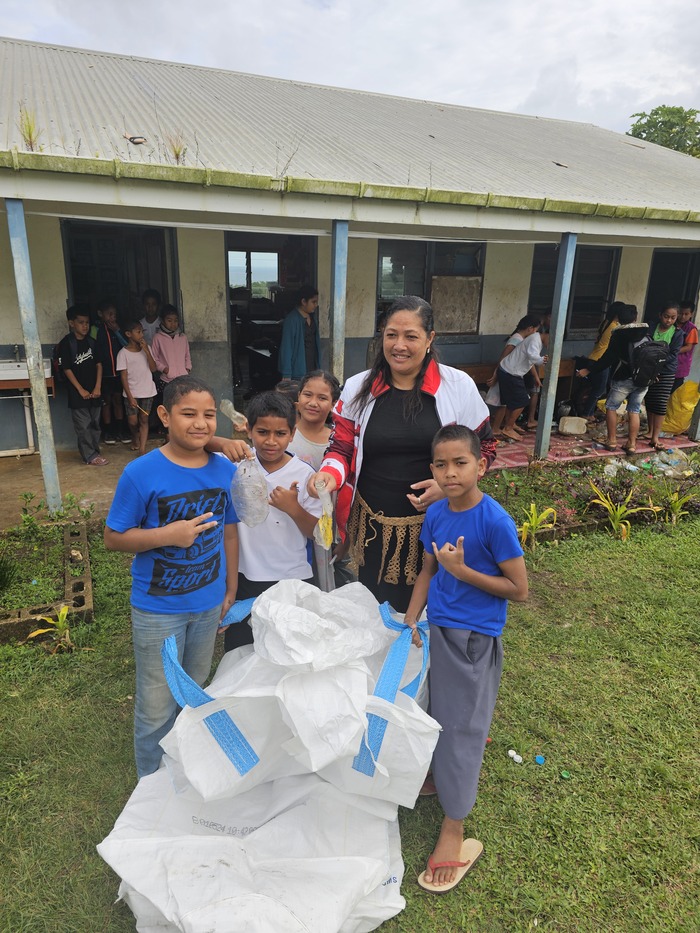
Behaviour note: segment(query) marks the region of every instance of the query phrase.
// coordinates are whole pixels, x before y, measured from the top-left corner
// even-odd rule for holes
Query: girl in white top
[[[527,337],[533,334],[539,329],[541,322],[540,316],[535,314],[529,314],[520,319],[505,345],[499,360],[499,364]],[[501,403],[498,379],[498,365],[486,384],[491,388],[486,397],[487,404],[496,409],[491,419],[492,431],[495,437],[500,437],[502,425],[506,410],[505,405]]]
[[[332,409],[340,396],[340,386],[338,381],[331,373],[321,370],[315,370],[305,374],[300,383],[298,399],[296,405],[298,418],[295,432],[288,450],[311,466],[314,472],[318,472],[329,442],[331,430],[328,421]],[[330,552],[314,542],[314,568],[316,581],[323,592],[331,592],[335,587],[334,573]]]
[[[322,370],[315,370],[308,373],[301,379],[297,403],[297,419],[296,431],[288,449],[298,457],[306,462],[317,472],[327,449],[331,431],[328,421],[332,408],[340,396],[340,388],[338,380],[330,373]]]
[[[502,430],[503,435],[513,440],[520,440],[520,435],[515,429],[515,423],[520,414],[529,403],[530,397],[523,378],[532,368],[541,365],[547,361],[547,356],[542,355],[543,337],[536,331],[521,341],[500,363],[498,369],[498,376],[501,399],[507,410],[506,418]],[[539,374],[536,379],[539,383]]]

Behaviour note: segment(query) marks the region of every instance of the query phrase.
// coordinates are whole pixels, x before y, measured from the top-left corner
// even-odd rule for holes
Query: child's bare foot
[[[538,422],[536,421],[528,421],[526,426],[528,430],[531,430],[537,428]]]
[[[503,436],[510,438],[511,440],[520,441],[521,439],[521,434],[515,430],[508,428],[504,427],[502,431]]]
[[[439,885],[449,884],[456,878],[458,867],[446,867],[431,869],[430,862],[434,865],[446,862],[460,862],[461,851],[463,840],[463,822],[444,817],[440,835],[424,875],[424,880],[428,883]]]

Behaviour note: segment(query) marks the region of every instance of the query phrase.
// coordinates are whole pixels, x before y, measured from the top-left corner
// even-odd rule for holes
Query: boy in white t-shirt
[[[121,376],[128,425],[132,436],[131,450],[136,451],[141,455],[146,453],[149,416],[156,390],[152,374],[157,369],[144,335],[143,327],[139,321],[133,320],[126,325],[124,331],[129,343],[120,350],[117,356],[116,368]]]
[[[240,549],[237,600],[256,597],[280,580],[299,579],[311,582],[313,574],[307,543],[322,512],[320,500],[310,496],[307,490],[307,482],[313,471],[309,465],[287,451],[295,430],[296,414],[292,401],[281,393],[272,391],[255,396],[247,407],[247,430],[258,461],[266,477],[271,508],[266,521],[252,528],[240,523],[239,528]],[[224,642],[226,651],[254,641],[249,624],[242,623],[227,627]]]

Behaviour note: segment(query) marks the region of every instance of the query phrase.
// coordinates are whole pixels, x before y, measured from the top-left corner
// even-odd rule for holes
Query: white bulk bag
[[[235,798],[207,803],[192,790],[176,794],[164,769],[141,780],[109,836],[98,847],[98,851],[123,880],[122,893],[136,913],[139,931],[171,930],[186,933],[310,933],[358,933],[372,929],[402,909],[405,903],[392,879],[399,878],[403,866],[396,859],[396,826],[353,806],[353,800],[313,775],[271,781]]]
[[[222,684],[212,684],[205,693],[185,673],[177,661],[175,639],[166,639],[162,653],[168,682],[178,703],[183,707],[171,731],[159,742],[166,754],[179,765],[187,780],[202,797],[210,800],[241,793],[265,781],[301,773],[309,769],[295,761],[282,746],[295,736],[284,721],[274,690],[286,670],[261,660],[252,652],[227,669]],[[217,720],[222,729],[211,729]],[[225,695],[213,696],[223,689]]]
[[[399,688],[406,678],[406,669],[411,650],[411,630],[392,618],[389,605],[385,603],[379,608],[384,624],[399,633],[386,657],[373,694],[368,698],[366,707],[367,727],[362,740],[354,751],[319,771],[320,776],[347,792],[390,801],[408,807],[413,807],[429,767],[441,726],[419,707],[414,698],[419,693],[427,672],[428,646],[428,623],[419,624],[423,645],[423,662],[421,672],[406,686]]]
[[[284,580],[274,585],[255,600],[251,615],[256,654],[269,661],[290,668],[320,670],[337,666],[369,656],[389,646],[393,639],[378,617],[376,600],[367,588],[358,583],[349,584],[330,593],[324,593],[312,585],[299,580]]]
[[[222,662],[221,669],[205,692],[193,685],[173,655],[175,645],[166,641],[164,656],[168,680],[178,701],[184,706],[173,727],[160,743],[169,758],[178,763],[186,778],[206,800],[243,792],[264,781],[284,776],[317,770],[351,751],[358,745],[365,727],[365,708],[369,685],[369,672],[362,661],[326,670],[288,670],[264,660],[249,649],[234,664]],[[212,714],[227,714],[259,760],[244,772],[238,769],[209,727]],[[186,705],[187,701],[202,703],[197,706]]]

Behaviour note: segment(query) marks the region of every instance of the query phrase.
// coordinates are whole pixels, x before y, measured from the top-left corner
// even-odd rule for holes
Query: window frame
[[[436,329],[436,335],[441,343],[461,343],[478,338],[480,329],[486,250],[486,241],[458,240],[429,240],[395,239],[378,239],[376,295],[376,321],[398,296],[384,297],[381,293],[384,261],[391,256],[391,250],[404,244],[419,245],[422,249],[422,286],[418,296],[431,302],[432,281],[434,277],[446,278],[455,277],[479,278],[480,282],[478,302],[474,330],[467,330],[442,332]],[[474,273],[459,270],[438,272],[436,268],[438,250],[440,246],[469,247],[473,248],[478,271]]]

